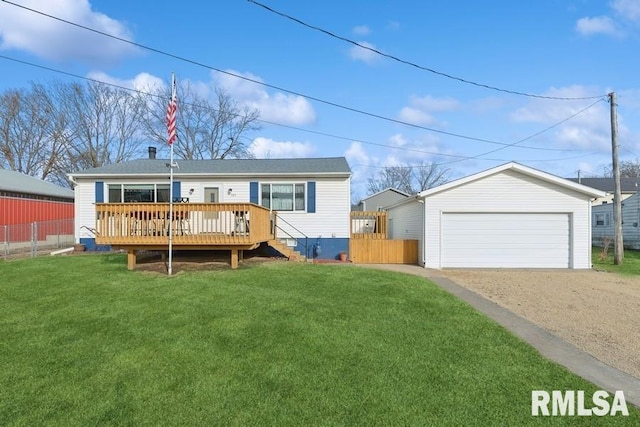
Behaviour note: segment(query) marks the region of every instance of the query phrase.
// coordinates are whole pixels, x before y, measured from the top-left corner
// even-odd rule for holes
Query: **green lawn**
[[[622,265],[615,265],[613,262],[613,255],[614,251],[612,246],[608,249],[606,258],[602,259],[601,254],[603,249],[598,247],[592,247],[592,261],[594,269],[629,275],[640,275],[640,251],[628,249],[624,251],[624,257]]]
[[[531,390],[585,390],[589,396],[598,388],[542,357],[536,351],[463,303],[421,278],[349,266],[273,262],[242,267],[236,271],[185,272],[170,276],[126,270],[126,259],[120,254],[38,258],[0,263],[0,425],[239,425],[301,426],[314,425],[372,426],[559,425],[640,425],[640,413],[630,405],[631,417],[531,418]]]

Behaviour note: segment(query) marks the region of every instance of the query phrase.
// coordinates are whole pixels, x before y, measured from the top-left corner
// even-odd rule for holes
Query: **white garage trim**
[[[443,212],[441,218],[441,266],[453,268],[572,268],[572,215],[568,213],[553,213],[465,212]]]

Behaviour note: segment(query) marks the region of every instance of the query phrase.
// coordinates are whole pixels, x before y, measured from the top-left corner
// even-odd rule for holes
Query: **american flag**
[[[166,117],[168,133],[168,144],[172,145],[176,138],[176,123],[177,103],[176,88],[175,79],[172,75],[172,94],[168,106]]]

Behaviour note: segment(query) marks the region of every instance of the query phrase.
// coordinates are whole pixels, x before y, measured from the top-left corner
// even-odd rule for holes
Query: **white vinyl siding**
[[[407,198],[408,197],[395,191],[389,189],[384,191],[377,194],[371,196],[363,200],[363,211],[376,211],[382,208],[385,208],[389,206],[399,202]]]
[[[174,179],[180,182],[181,194],[174,197],[189,198],[190,203],[204,202],[204,188],[219,187],[220,203],[248,203],[250,198],[249,181],[287,183],[316,182],[316,213],[309,213],[302,211],[278,212],[279,217],[287,221],[290,225],[281,220],[278,225],[297,238],[306,236],[311,239],[332,237],[349,238],[350,204],[350,178],[332,178],[300,177],[289,179],[277,176],[260,179],[253,178],[241,179],[216,179],[204,177],[192,178],[178,176]],[[96,220],[95,215],[95,180],[78,178],[75,189],[76,237],[96,237],[83,227],[94,228]],[[114,179],[97,179],[105,184],[140,183],[157,183],[158,179]],[[286,232],[278,231],[280,237],[287,238]],[[107,186],[105,186],[105,199],[107,192]]]
[[[75,231],[76,241],[78,244],[80,238],[94,238],[95,236],[90,230],[96,227],[95,198],[95,181],[80,181],[75,187],[75,204],[74,208],[75,212]]]
[[[622,226],[624,246],[635,249],[640,249],[640,198],[638,192],[634,196],[622,201]],[[614,224],[612,219],[610,224]],[[611,219],[613,216],[611,213]]]
[[[389,233],[390,239],[409,240],[419,240],[418,248],[419,252],[418,257],[418,261],[421,266],[424,262],[423,252],[424,220],[424,203],[414,199],[413,201],[401,204],[388,209]]]
[[[591,268],[591,242],[589,230],[591,229],[590,204],[590,197],[561,186],[510,170],[505,170],[425,197],[426,226],[425,237],[425,266],[429,268],[442,268],[442,217],[448,213],[529,213],[533,214],[556,213],[571,215],[570,244],[571,252],[570,267],[578,269]],[[505,254],[512,249],[507,244],[504,248]]]
[[[622,201],[622,222],[623,242],[625,247],[636,249],[640,249],[640,192]],[[602,246],[605,238],[609,238],[612,245],[614,237],[613,203],[609,203],[592,207],[592,238],[595,245]],[[600,225],[596,222],[598,218],[604,218],[604,225]]]
[[[332,237],[343,238],[349,238],[350,228],[349,224],[350,218],[350,183],[349,179],[312,178],[307,181],[316,181],[316,213],[311,213],[292,211],[278,211],[278,217],[284,219],[277,224],[283,229],[278,231],[278,237],[286,238],[288,233],[292,236],[298,238],[303,234],[311,239]],[[299,178],[289,182],[300,182]]]
[[[549,213],[442,213],[442,267],[487,268],[570,268],[570,215]]]

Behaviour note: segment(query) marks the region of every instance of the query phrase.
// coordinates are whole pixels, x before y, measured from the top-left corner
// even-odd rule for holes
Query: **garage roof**
[[[425,198],[438,193],[505,171],[509,170],[538,179],[581,193],[594,197],[604,197],[606,193],[588,186],[576,183],[561,177],[545,172],[514,162],[511,162],[471,175],[461,178],[439,186],[420,192],[416,198]]]

